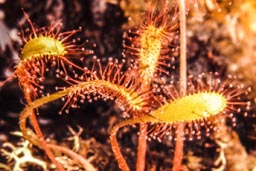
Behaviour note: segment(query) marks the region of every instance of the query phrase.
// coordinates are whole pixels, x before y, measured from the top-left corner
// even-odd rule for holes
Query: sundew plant
[[[19,87],[22,92],[24,108],[19,113],[18,129],[13,134],[21,138],[19,143],[3,142],[1,152],[6,159],[0,164],[0,168],[7,170],[86,170],[90,171],[103,170],[141,171],[166,169],[175,171],[192,170],[191,163],[196,163],[197,168],[203,170],[203,166],[198,161],[205,161],[197,156],[192,159],[190,152],[194,150],[186,146],[186,142],[201,142],[210,141],[217,148],[213,162],[206,167],[215,170],[230,170],[234,167],[228,163],[233,161],[227,151],[228,142],[223,142],[220,133],[237,125],[237,118],[253,117],[253,106],[251,100],[251,87],[243,82],[242,76],[236,76],[226,71],[227,64],[219,64],[219,58],[215,56],[211,50],[215,45],[205,50],[191,38],[197,28],[192,26],[191,22],[198,23],[209,13],[209,17],[221,16],[233,4],[210,1],[186,1],[182,0],[142,2],[143,12],[134,10],[141,18],[136,23],[128,16],[122,16],[129,20],[123,28],[124,33],[119,44],[119,56],[112,55],[102,56],[107,50],[103,48],[106,40],[107,47],[111,48],[110,37],[103,37],[113,32],[99,31],[103,26],[114,24],[108,17],[109,13],[106,9],[117,7],[121,12],[131,14],[136,5],[131,1],[99,1],[90,3],[92,27],[79,27],[68,30],[65,27],[68,17],[61,21],[56,12],[49,24],[41,27],[37,26],[37,22],[27,10],[21,8],[24,19],[28,26],[28,30],[21,25],[19,35],[23,43],[18,51],[19,59],[16,63],[12,73],[1,81],[0,89],[8,89],[8,85],[17,80]],[[69,122],[61,132],[67,134],[65,139],[58,134],[58,125],[57,121],[46,122],[51,129],[42,129],[42,113],[64,119],[70,117]],[[155,164],[151,152],[151,143],[157,144],[154,149],[166,144],[166,148],[173,152],[164,158],[169,161],[168,166],[161,166],[160,158]],[[101,129],[94,137],[90,132],[90,124],[94,124],[100,128],[106,115],[108,128]],[[100,145],[91,144],[97,140],[97,134],[103,134],[105,142]],[[77,124],[72,118],[72,113],[79,114],[79,123],[85,120],[88,125]],[[255,156],[248,161],[247,169],[252,169]],[[103,148],[111,150],[109,155],[113,159],[107,159]],[[80,2],[74,3],[74,10],[81,10]],[[203,49],[204,55],[195,52],[196,48]],[[100,113],[92,117],[89,112]],[[129,142],[132,147],[123,149]],[[107,110],[102,110],[103,106],[107,106]],[[89,40],[90,35],[96,39]]]

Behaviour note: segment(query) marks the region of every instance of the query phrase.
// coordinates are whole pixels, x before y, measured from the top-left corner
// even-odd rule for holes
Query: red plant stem
[[[178,133],[176,135],[176,141],[174,154],[173,165],[172,171],[180,171],[181,169],[182,162],[183,156],[183,148],[184,144],[183,135],[181,134],[183,131],[184,127],[183,124],[179,124],[177,128]],[[181,130],[182,132],[180,132]]]
[[[144,171],[145,169],[145,160],[146,156],[147,142],[147,124],[145,123],[141,123],[140,126],[139,136],[138,143],[137,154],[136,171]]]
[[[179,0],[180,16],[180,91],[181,95],[185,96],[186,95],[187,87],[187,67],[186,50],[186,17],[185,4],[184,0]]]
[[[37,121],[37,118],[34,112],[33,111],[29,117],[31,123],[38,137],[39,141],[40,143],[41,141],[41,145],[44,150],[46,154],[52,162],[54,164],[55,164],[58,170],[59,171],[64,171],[64,169],[62,165],[58,162],[56,161],[55,157],[52,152],[47,146],[47,144],[42,132],[39,125]],[[30,94],[25,91],[24,90],[24,94],[27,102],[29,105],[32,101],[30,95]]]
[[[183,0],[178,0],[179,9],[180,25],[180,92],[182,96],[185,96],[186,95],[187,85],[187,73],[186,44],[186,20],[185,1]],[[175,171],[180,171],[181,169],[183,155],[184,137],[183,133],[184,131],[184,126],[183,124],[179,124],[177,128],[176,139],[176,144],[174,153],[173,168],[172,170]]]
[[[123,127],[123,125],[125,126],[127,124],[126,121],[122,121],[124,122],[121,122],[117,124],[112,128],[110,138],[111,145],[112,147],[112,151],[114,152],[116,160],[117,160],[119,168],[123,171],[130,171],[129,167],[121,152],[119,145],[117,141],[116,135],[119,128]]]

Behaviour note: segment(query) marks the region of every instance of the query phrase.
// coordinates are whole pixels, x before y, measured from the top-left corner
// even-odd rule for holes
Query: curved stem
[[[123,171],[130,171],[129,167],[121,152],[120,148],[117,141],[116,136],[118,130],[123,127],[134,124],[140,124],[140,126],[143,125],[143,126],[146,125],[146,122],[154,121],[158,121],[157,119],[150,116],[146,116],[142,118],[144,119],[143,120],[140,118],[132,118],[124,120],[118,123],[112,128],[111,132],[110,139],[112,150],[118,163],[119,168]],[[142,127],[142,129],[146,129],[148,127],[146,126],[147,127]],[[144,132],[145,130],[141,131]],[[139,155],[138,157],[140,157]],[[146,137],[146,134],[145,135]]]
[[[46,96],[33,102],[29,103],[25,109],[21,112],[20,119],[20,128],[24,138],[28,140],[33,144],[44,149],[50,149],[59,151],[66,154],[72,158],[78,161],[84,168],[88,168],[92,171],[96,171],[96,170],[92,165],[88,163],[89,162],[79,155],[75,153],[71,150],[60,146],[51,144],[47,144],[43,138],[43,134],[38,134],[38,136],[35,135],[32,131],[28,130],[26,125],[26,121],[28,117],[30,118],[34,115],[34,109],[37,108],[42,105],[62,97],[68,94],[68,93],[73,89],[69,88],[53,94],[49,96]],[[63,166],[61,166],[57,161],[55,162],[59,164],[57,165],[56,165],[58,170],[64,170]],[[38,127],[37,130],[41,131],[39,126],[37,122],[36,121]],[[37,118],[33,118],[31,119],[35,119]]]
[[[143,100],[139,98],[136,98],[140,96],[135,92],[132,92],[128,89],[122,86],[103,80],[93,80],[85,82],[81,82],[75,85],[60,91],[52,94],[48,96],[43,97],[32,102],[27,105],[25,109],[21,112],[20,117],[20,128],[22,132],[24,137],[30,141],[32,143],[40,146],[40,143],[32,136],[27,133],[26,125],[26,121],[29,116],[30,118],[33,113],[33,110],[45,104],[65,96],[70,95],[71,99],[73,96],[71,95],[75,94],[80,91],[86,93],[87,90],[90,94],[92,91],[92,87],[94,88],[93,91],[99,93],[99,91],[102,95],[104,92],[106,96],[110,96],[114,97],[118,96],[122,96],[123,102],[125,104],[129,104],[126,106],[134,106],[139,102]],[[142,106],[138,106],[139,108]]]
[[[121,152],[120,148],[118,144],[116,136],[117,132],[120,128],[125,126],[130,125],[130,119],[117,123],[112,129],[111,132],[110,139],[112,150],[118,163],[119,168],[123,171],[130,171],[129,167]]]
[[[45,97],[38,99],[28,104],[25,108],[21,113],[19,119],[19,125],[24,138],[31,142],[33,144],[37,146],[42,147],[40,142],[39,141],[37,136],[33,134],[33,132],[27,130],[27,123],[26,125],[27,118],[32,117],[30,116],[34,114],[34,109],[35,109],[42,105],[50,102],[57,99],[62,97],[68,94],[69,90],[70,89],[65,89],[65,90],[55,93],[49,96],[45,96]]]
[[[40,140],[42,148],[43,148],[46,153],[46,154],[52,162],[52,163],[56,165],[57,169],[61,171],[64,171],[64,169],[62,165],[57,161],[56,161],[55,157],[52,152],[47,146],[47,144],[42,132],[38,123],[37,118],[34,112],[34,111],[35,110],[31,111],[31,115],[29,117],[31,124],[32,124],[35,131],[37,135],[39,140]],[[24,90],[24,94],[27,102],[29,105],[32,101],[30,94],[25,91]],[[24,132],[23,130],[22,132]]]
[[[31,118],[31,116],[33,116],[34,109],[35,109],[45,104],[70,94],[71,98],[73,93],[77,92],[79,90],[83,91],[82,90],[84,89],[90,91],[91,91],[90,88],[93,87],[97,90],[94,91],[103,91],[102,86],[108,90],[109,91],[104,91],[107,95],[111,95],[112,96],[117,95],[121,95],[127,98],[123,98],[126,103],[133,103],[129,105],[133,105],[134,101],[131,100],[131,97],[138,97],[140,96],[137,96],[136,92],[130,92],[124,87],[108,82],[104,80],[90,80],[92,81],[78,83],[77,85],[73,86],[72,86],[61,91],[55,93],[48,96],[43,97],[32,102],[27,105],[20,115],[20,123],[19,121],[21,132],[23,133],[23,137],[30,141],[33,144],[42,148],[43,147],[37,136],[31,131],[27,131],[27,118]],[[40,130],[39,124],[38,126],[37,131]],[[138,99],[136,98],[135,98],[136,104]],[[39,134],[40,137],[44,137],[43,136]]]

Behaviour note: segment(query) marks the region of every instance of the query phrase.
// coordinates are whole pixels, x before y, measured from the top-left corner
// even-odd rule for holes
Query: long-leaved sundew
[[[115,155],[118,160],[119,166],[123,170],[130,170],[119,148],[114,148],[119,146],[116,140],[116,133],[121,127],[141,123],[145,123],[149,124],[149,128],[147,134],[149,138],[157,139],[160,141],[165,137],[171,140],[178,133],[185,139],[191,140],[195,138],[200,139],[203,133],[207,136],[211,135],[211,131],[216,131],[221,128],[218,122],[228,117],[235,126],[235,118],[234,113],[240,111],[242,109],[249,110],[251,102],[242,100],[241,96],[245,96],[250,92],[250,88],[246,88],[243,84],[237,85],[233,84],[234,77],[230,77],[225,80],[219,79],[212,75],[208,78],[202,74],[197,80],[189,79],[188,84],[189,90],[188,88],[186,96],[181,95],[174,84],[170,84],[167,89],[167,97],[163,97],[158,101],[162,101],[162,105],[158,108],[150,113],[150,115],[146,115],[138,118],[128,119],[117,123],[113,128],[111,132],[111,142]],[[184,125],[184,131],[180,132],[177,132],[177,128],[180,124]]]
[[[178,27],[177,8],[173,7],[169,10],[168,5],[169,5],[168,1],[158,1],[149,3],[144,15],[144,19],[141,23],[134,26],[124,34],[123,47],[124,47],[123,54],[125,58],[130,58],[135,61],[132,64],[138,68],[138,76],[137,81],[141,83],[139,90],[141,91],[151,90],[156,80],[162,82],[162,76],[168,76],[171,70],[175,68],[174,65],[175,57],[177,54],[178,48],[177,44],[178,34]],[[136,170],[141,171],[145,170],[146,147],[147,141],[145,134],[147,130],[147,126],[141,122],[140,126],[137,155]]]
[[[158,9],[157,6],[159,4],[150,4],[149,7],[145,13],[145,21],[142,23],[131,28],[128,32],[124,34],[124,39],[123,43],[124,51],[123,53],[124,57],[130,57],[135,59],[139,69],[139,79],[145,84],[151,84],[155,77],[164,74],[169,74],[169,70],[174,67],[175,55],[177,51],[177,46],[175,44],[178,38],[178,18],[177,11],[174,9],[170,10],[167,6],[168,4],[166,1],[162,6],[163,9]]]
[[[83,69],[72,62],[70,58],[78,58],[87,53],[92,53],[92,51],[87,50],[83,47],[76,44],[76,39],[72,39],[73,35],[80,31],[80,29],[65,32],[61,32],[62,25],[63,24],[59,21],[50,25],[50,26],[38,28],[34,27],[34,26],[26,13],[24,13],[31,27],[31,31],[28,36],[25,36],[23,31],[22,34],[24,45],[21,51],[21,59],[17,65],[15,70],[15,74],[17,77],[21,86],[25,91],[29,93],[32,98],[35,99],[40,91],[44,87],[39,84],[45,79],[45,73],[51,69],[48,67],[55,67],[58,73],[60,69],[66,72],[66,68],[69,67],[79,69]]]
[[[123,72],[124,59],[120,64],[117,59],[109,58],[107,65],[103,67],[100,60],[95,57],[94,56],[93,61],[91,68],[84,68],[84,73],[80,74],[74,74],[76,75],[75,79],[65,75],[66,74],[60,75],[67,82],[72,85],[73,89],[63,100],[65,104],[60,112],[65,111],[68,113],[70,107],[72,108],[76,108],[80,106],[80,104],[86,101],[91,102],[99,99],[108,100],[113,100],[125,109],[124,113],[129,114],[123,116],[132,117],[137,117],[146,113],[148,113],[151,108],[150,104],[150,98],[152,97],[152,93],[148,90],[142,91],[138,91],[140,87],[140,83],[136,80],[138,76],[136,72],[136,68],[131,67]]]
[[[26,18],[31,27],[31,31],[27,37],[22,30],[22,36],[24,44],[23,48],[21,49],[21,53],[20,60],[17,65],[14,73],[18,80],[22,90],[24,93],[26,101],[29,104],[39,96],[39,94],[43,92],[44,87],[41,83],[45,78],[45,73],[50,70],[49,66],[56,68],[56,73],[60,70],[66,71],[66,65],[70,68],[83,69],[78,66],[72,62],[68,59],[74,56],[85,54],[84,48],[80,47],[75,44],[75,40],[70,40],[73,35],[80,30],[75,30],[71,31],[61,32],[62,25],[61,22],[57,22],[47,27],[35,28],[27,13],[23,12]],[[32,112],[29,117],[34,128],[38,136],[42,141],[42,146],[45,150],[50,159],[57,165],[58,169],[64,170],[55,160],[53,155],[47,147],[43,137],[43,135],[38,124],[37,119],[33,111]],[[24,135],[27,135],[26,130],[22,130]]]
[[[123,40],[123,49],[116,49],[107,57],[93,55],[93,51],[83,46],[90,41],[85,41],[83,45],[78,45],[86,36],[95,35],[98,42],[113,47],[108,43],[109,37],[98,36],[99,27],[95,31],[89,24],[90,31],[82,31],[81,38],[77,38],[81,28],[69,31],[64,30],[71,23],[52,20],[49,26],[38,28],[32,22],[27,13],[23,12],[30,29],[22,29],[21,34],[24,46],[20,50],[20,58],[13,74],[9,79],[17,78],[26,100],[26,105],[19,118],[19,125],[23,138],[43,150],[51,161],[56,170],[79,170],[69,168],[69,165],[76,165],[83,170],[95,171],[102,168],[97,159],[97,167],[93,166],[95,159],[91,165],[80,148],[84,145],[80,130],[78,134],[73,131],[74,150],[58,144],[61,139],[63,145],[63,138],[52,141],[53,137],[58,137],[59,131],[54,130],[46,142],[45,138],[47,130],[42,131],[35,114],[40,114],[44,109],[49,110],[53,104],[47,105],[52,102],[60,104],[58,114],[78,112],[83,111],[76,108],[84,108],[83,104],[90,103],[100,100],[97,107],[106,101],[112,101],[116,104],[114,108],[121,109],[120,115],[124,117],[121,121],[116,118],[100,125],[103,117],[109,116],[109,111],[113,111],[113,107],[108,105],[108,115],[100,116],[96,118],[82,114],[86,121],[93,123],[93,127],[97,129],[108,124],[110,126],[116,121],[110,133],[110,142],[119,168],[123,171],[135,170],[140,171],[154,169],[151,163],[146,165],[147,153],[152,154],[147,147],[148,142],[154,140],[164,143],[170,141],[175,145],[175,149],[164,151],[173,154],[172,171],[179,171],[183,169],[182,165],[184,161],[184,140],[198,140],[205,136],[215,137],[213,133],[228,125],[236,126],[236,114],[248,112],[251,104],[247,100],[248,94],[251,90],[242,84],[238,84],[238,78],[230,76],[224,78],[225,74],[212,73],[209,71],[218,71],[215,67],[215,57],[210,53],[218,50],[210,44],[207,48],[202,47],[200,42],[194,40],[194,26],[187,37],[186,23],[191,21],[186,20],[187,15],[192,6],[199,7],[203,5],[205,10],[214,11],[211,7],[219,9],[218,5],[223,4],[212,0],[178,0],[172,1],[164,0],[143,3],[146,7],[141,23],[137,23],[124,33]],[[134,135],[130,141],[137,146],[137,154],[129,153],[136,157],[136,164],[131,165],[128,158],[123,157],[119,143],[126,143],[122,136],[117,136],[121,127],[138,127],[138,142],[134,142]],[[187,70],[187,63],[196,65],[199,74],[202,67],[206,74],[188,76],[191,70]],[[125,58],[120,62],[114,55],[116,51]],[[196,58],[187,60],[186,54],[190,53],[190,49]],[[160,170],[164,167],[157,161],[155,170]],[[110,7],[103,2],[103,12]],[[72,124],[78,123],[72,115]],[[207,60],[213,60],[209,68]],[[95,5],[88,8],[98,9]],[[102,33],[107,34],[105,29],[106,24]],[[61,125],[50,125],[55,128]],[[204,58],[203,62],[197,60]],[[4,85],[1,81],[0,88]],[[47,125],[52,123],[47,120]],[[86,133],[86,138],[91,135]],[[191,39],[187,44],[187,38]],[[94,48],[98,47],[93,43]],[[115,7],[111,11],[116,11]]]
[[[64,79],[69,83],[73,85],[65,88],[57,88],[58,90],[56,93],[50,94],[36,100],[28,104],[26,108],[23,111],[20,116],[20,128],[22,132],[24,137],[37,146],[41,147],[40,138],[32,132],[28,131],[26,122],[28,117],[30,117],[32,112],[39,107],[52,101],[62,98],[66,102],[60,112],[64,110],[68,112],[70,108],[76,108],[79,106],[78,103],[83,103],[86,101],[90,102],[94,100],[100,99],[107,100],[114,100],[123,107],[120,108],[125,109],[125,113],[129,114],[130,117],[135,118],[150,113],[151,105],[149,104],[151,96],[151,91],[141,92],[136,92],[138,85],[136,81],[136,75],[131,75],[130,72],[133,69],[122,72],[123,63],[120,63],[116,60],[110,59],[106,67],[102,67],[100,60],[94,58],[94,63],[90,69],[84,67],[84,71],[81,75],[77,75],[74,79],[64,74],[59,75],[59,77],[64,76]],[[45,145],[55,151],[55,146],[50,144]],[[71,155],[68,152],[67,155]],[[58,148],[59,151],[62,150]]]

